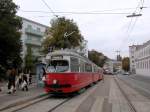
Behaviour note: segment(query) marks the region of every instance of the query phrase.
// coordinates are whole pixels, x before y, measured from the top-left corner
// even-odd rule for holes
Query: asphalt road
[[[70,100],[64,104],[58,107],[57,109],[53,110],[53,112],[101,112],[99,111],[103,110],[103,112],[111,112],[112,108],[111,103],[110,105],[108,101],[109,97],[110,85],[110,79],[111,81],[112,77],[107,77],[106,79],[105,77],[105,82],[101,81],[89,88],[87,90],[80,94],[76,96],[75,96]],[[27,107],[16,112],[49,112],[50,109],[57,105],[67,99],[65,98],[57,98],[53,97],[46,100],[42,101],[38,103]]]
[[[128,75],[130,76],[126,75],[118,75],[118,77],[124,81],[130,86],[139,92],[139,93],[143,95],[149,99],[150,99],[150,77],[135,75]]]
[[[103,81],[101,81],[89,88],[85,91],[84,92],[73,97],[72,96],[70,100],[68,100],[68,96],[67,98],[51,97],[47,99],[41,101],[32,105],[30,105],[17,111],[18,112],[149,112],[150,108],[149,106],[150,102],[150,88],[149,84],[150,78],[130,76],[122,76],[124,75],[112,76],[106,75],[104,79],[105,79],[103,83]],[[139,111],[133,111],[130,104],[129,103],[129,99],[133,106]],[[65,101],[66,99],[67,101],[67,102],[63,103],[61,103]],[[54,107],[58,107],[54,109],[53,110]],[[126,93],[127,97],[125,95]],[[63,105],[58,105],[61,104]]]

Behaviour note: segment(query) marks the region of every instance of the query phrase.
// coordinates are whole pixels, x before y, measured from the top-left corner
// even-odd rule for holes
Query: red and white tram
[[[46,57],[46,59],[48,63],[46,69],[46,73],[45,88],[46,92],[51,93],[71,93],[77,91],[78,91],[83,88],[84,88],[89,85],[102,79],[103,72],[102,69],[93,63],[87,58],[82,56],[77,53],[69,51],[61,50],[60,51],[56,51],[48,54]]]

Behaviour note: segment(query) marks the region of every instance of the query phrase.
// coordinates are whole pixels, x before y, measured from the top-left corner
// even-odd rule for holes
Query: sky
[[[88,42],[88,49],[90,50],[94,49],[102,53],[110,58],[115,59],[117,52],[116,54],[117,49],[123,57],[129,55],[129,46],[135,44],[142,44],[150,39],[150,1],[148,0],[144,0],[144,7],[141,12],[142,16],[136,17],[127,18],[126,16],[130,15],[136,11],[136,13],[138,13],[142,5],[141,2],[143,0],[44,0],[48,5],[51,9],[51,10],[44,4],[43,0],[12,0],[20,7],[17,14],[18,15],[45,25],[50,26],[50,20],[56,17],[53,15],[58,15],[59,17],[64,16],[67,18],[72,19],[76,22],[81,32],[81,33]],[[102,13],[100,14],[82,14],[54,13],[56,12],[87,12]],[[52,13],[47,13],[23,12],[25,11],[43,11],[50,12]]]

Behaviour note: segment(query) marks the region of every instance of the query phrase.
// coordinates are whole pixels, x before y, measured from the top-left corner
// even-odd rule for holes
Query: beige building
[[[122,64],[122,62],[120,61],[109,59],[108,59],[104,65],[104,67],[103,68],[111,73],[118,72],[122,70],[122,66],[121,68]]]
[[[129,50],[130,62],[130,69],[132,73],[137,73],[135,74],[150,76],[150,40],[148,41],[147,42],[142,44],[143,45],[135,45],[129,46]]]

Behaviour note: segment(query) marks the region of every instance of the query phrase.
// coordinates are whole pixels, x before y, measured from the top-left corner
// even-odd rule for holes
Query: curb
[[[11,104],[9,104],[6,106],[4,106],[0,108],[0,111],[4,111],[5,110],[13,107],[18,106],[21,104],[23,104],[36,99],[41,98],[48,95],[47,93],[44,93],[37,96],[33,96],[35,97],[23,99],[19,101],[17,101]]]

